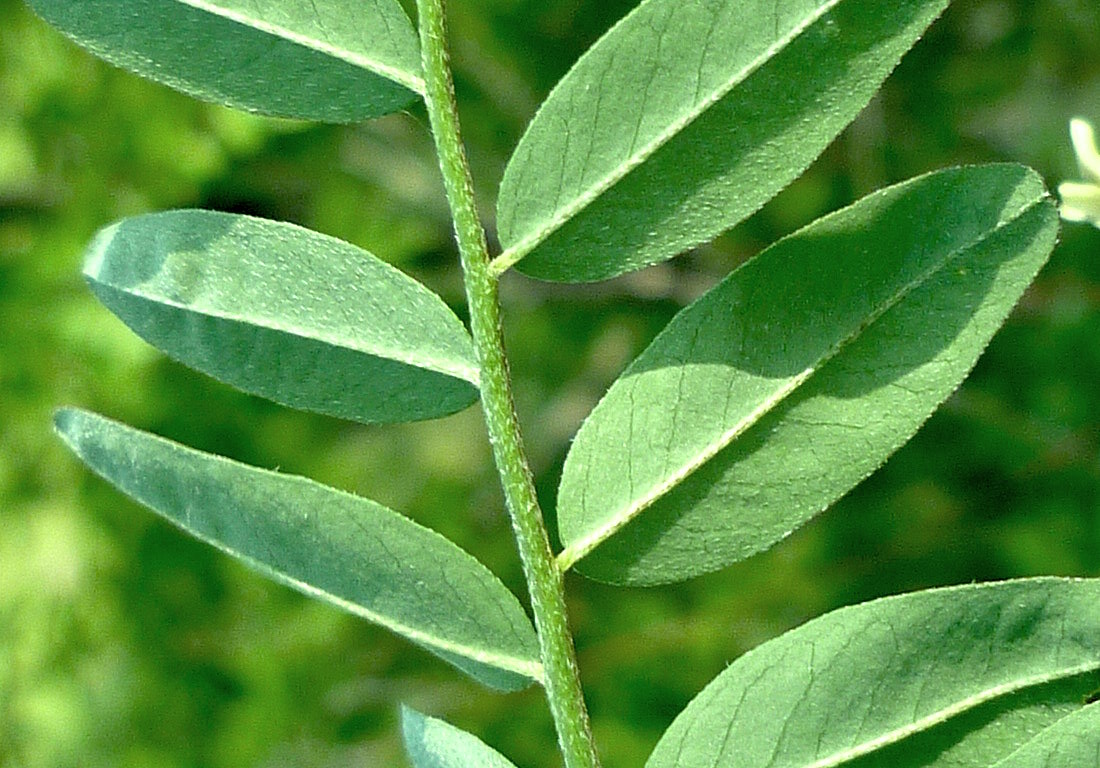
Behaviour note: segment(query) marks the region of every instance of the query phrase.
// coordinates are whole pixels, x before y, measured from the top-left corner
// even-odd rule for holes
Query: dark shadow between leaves
[[[1095,671],[1051,683],[1033,686],[982,704],[942,723],[866,756],[840,764],[848,768],[920,768],[931,765],[993,765],[1058,721],[1083,707],[1088,691],[1095,688],[1100,679]]]
[[[1041,235],[1047,223],[1034,207],[1022,212],[1019,218],[998,230],[1005,208],[1028,180],[1026,168],[994,166],[943,172],[923,179],[919,194],[892,194],[869,205],[847,209],[843,218],[823,220],[779,243],[741,267],[677,317],[624,373],[624,378],[671,366],[715,364],[765,378],[783,379],[813,368],[902,304],[925,301],[927,313],[917,315],[914,327],[902,328],[905,348],[883,352],[903,356],[897,374],[928,361],[953,342],[972,317],[994,283],[1000,266]],[[959,184],[959,175],[976,173],[973,182],[982,182],[985,171],[997,174],[987,184]]]
[[[850,490],[910,437],[967,372],[1010,306],[982,307],[1006,263],[1050,234],[1052,210],[1048,204],[1035,206],[958,257],[866,326],[859,322],[867,313],[840,305],[857,333],[839,355],[826,359],[809,379],[710,459],[661,496],[578,564],[578,569],[593,578],[621,583],[652,584],[678,580],[721,568],[773,545]],[[722,354],[722,343],[698,343],[704,334],[675,333],[675,321],[623,376],[638,376],[661,366],[695,364],[734,366],[760,376],[789,376],[822,359],[822,348],[835,341],[822,333],[813,313],[827,310],[808,285],[779,290],[763,279],[751,299],[766,299],[768,317],[754,327],[790,341],[778,355],[757,344],[744,344],[747,355]],[[856,245],[856,234],[816,232],[782,254],[804,259]],[[904,391],[906,408],[887,419],[879,408],[897,410],[888,394]],[[714,314],[733,319],[738,308],[712,301]],[[924,208],[915,203],[893,208],[887,220]],[[855,301],[869,301],[858,287],[846,286],[841,290]],[[951,354],[943,354],[965,333],[965,345]],[[815,268],[824,273],[830,265],[819,257]],[[923,241],[914,235],[911,250]],[[913,374],[932,362],[924,375]]]

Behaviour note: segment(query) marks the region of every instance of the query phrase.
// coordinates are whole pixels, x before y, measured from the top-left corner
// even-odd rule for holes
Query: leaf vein
[[[762,53],[728,78],[708,96],[694,105],[646,144],[632,153],[612,171],[589,187],[564,206],[558,206],[555,215],[505,250],[496,260],[495,272],[501,273],[522,259],[543,241],[653,155],[713,106],[723,99],[737,85],[742,82],[795,40],[820,19],[846,0],[827,0]]]
[[[974,240],[959,246],[944,256],[912,280],[904,284],[890,297],[871,309],[867,317],[847,336],[837,341],[816,360],[800,372],[792,376],[741,419],[722,432],[680,467],[593,531],[570,544],[559,554],[558,561],[563,570],[569,568],[663,497],[787,399],[823,367],[863,334],[870,327],[907,296],[949,265],[954,260],[987,240],[1040,205],[1044,199],[1038,198],[981,234]],[[635,411],[632,400],[631,415]]]
[[[376,74],[406,87],[418,94],[423,95],[425,87],[423,78],[418,75],[384,63],[376,59],[331,44],[255,17],[249,14],[224,8],[204,0],[176,0],[180,3],[242,25],[276,36],[304,47],[333,57]]]

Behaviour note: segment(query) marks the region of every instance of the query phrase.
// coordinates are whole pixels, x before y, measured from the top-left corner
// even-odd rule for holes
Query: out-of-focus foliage
[[[289,220],[349,240],[409,272],[464,312],[445,207],[420,109],[361,127],[331,128],[268,120],[203,105],[94,61],[33,17],[19,0],[0,0],[0,765],[21,768],[64,766],[400,766],[398,700],[473,732],[524,768],[554,765],[553,732],[538,689],[505,696],[486,693],[428,655],[372,627],[271,584],[136,507],[84,472],[51,435],[50,414],[58,404],[79,404],[199,448],[358,491],[454,538],[518,591],[521,579],[476,408],[433,423],[371,427],[297,413],[233,391],[152,352],[95,303],[79,276],[80,253],[96,229],[123,216],[173,207],[206,207]],[[1068,224],[1048,266],[963,387],[905,448],[827,514],[762,556],[685,584],[628,594],[581,580],[570,581],[571,612],[596,732],[609,768],[640,765],[668,722],[701,687],[744,650],[834,606],[907,589],[1012,576],[1100,573],[1100,229]],[[883,185],[952,163],[1010,159],[1035,166],[1052,185],[1077,173],[1065,125],[1073,114],[1100,120],[1100,19],[1094,0],[957,0],[889,79],[882,93],[800,181],[743,226],[687,257],[607,283],[575,287],[545,285],[511,274],[502,289],[522,421],[549,509],[568,438],[609,383],[677,309],[774,238]],[[484,212],[489,214],[505,160],[540,100],[575,58],[634,3],[627,0],[452,0],[459,100]]]

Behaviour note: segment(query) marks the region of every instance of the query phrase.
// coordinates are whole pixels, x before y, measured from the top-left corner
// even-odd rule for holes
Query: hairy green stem
[[[484,230],[475,206],[470,174],[461,140],[445,36],[444,0],[417,0],[426,89],[425,98],[452,214],[464,273],[472,331],[481,369],[481,395],[488,431],[529,589],[545,675],[544,686],[567,768],[598,768],[598,762],[580,682],[572,636],[568,626],[562,576],[551,549],[522,442],[503,345],[497,279],[491,270]]]

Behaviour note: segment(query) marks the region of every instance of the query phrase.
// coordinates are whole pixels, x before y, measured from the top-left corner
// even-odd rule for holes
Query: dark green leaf
[[[423,91],[418,42],[407,16],[396,0],[163,0],[27,0],[45,20],[92,53],[116,65],[200,99],[271,115],[334,122],[352,122],[398,111]]]
[[[285,223],[206,211],[176,211],[129,218],[102,231],[89,247],[84,272],[99,299],[143,338],[173,358],[243,390],[297,408],[365,422],[396,422],[436,417],[460,410],[476,400],[478,375],[472,343],[460,321],[436,295],[396,269],[348,243]]]
[[[407,707],[402,707],[402,727],[406,749],[415,768],[516,768],[513,764],[474,736],[437,719],[427,717]]]
[[[999,165],[947,170],[880,191],[772,246],[680,313],[614,384],[579,431],[564,465],[558,513],[566,566],[578,560],[585,575],[617,583],[646,584],[674,581],[719,568],[766,548],[850,490],[904,443],[963,379],[1051,251],[1057,234],[1057,213],[1034,172],[1018,166]]]
[[[866,104],[897,62],[948,4],[942,0],[646,0],[587,52],[551,93],[526,132],[507,167],[500,190],[498,226],[504,252],[497,267],[520,262],[519,270],[538,278],[567,281],[599,280],[666,259],[723,231],[754,212],[803,171]]]
[[[538,644],[532,627],[517,599],[480,563],[445,538],[380,505],[300,477],[259,469],[185,447],[84,411],[66,408],[56,415],[56,427],[67,444],[97,474],[192,535],[232,555],[268,577],[383,626],[424,647],[489,686],[512,691],[541,679]]]
[[[892,597],[834,611],[762,645],[735,661],[698,695],[663,735],[646,768],[830,768],[837,765],[853,768],[986,768],[1014,751],[1042,730],[1081,709],[1081,693],[1095,687],[1100,671],[1100,581],[1049,578],[947,588]],[[1007,763],[1034,768],[1044,763]]]

